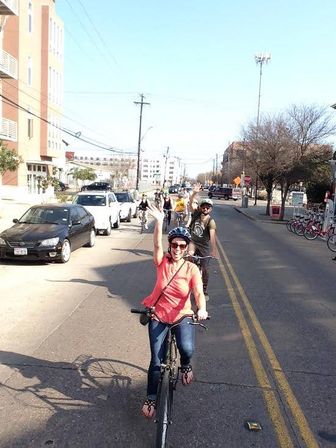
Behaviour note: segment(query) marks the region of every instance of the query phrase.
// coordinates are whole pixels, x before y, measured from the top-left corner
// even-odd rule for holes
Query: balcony
[[[0,0],[0,15],[18,15],[18,0]]]
[[[4,118],[0,118],[0,140],[17,141],[17,123],[11,120]]]
[[[17,68],[18,64],[16,59],[4,50],[0,50],[0,78],[8,78],[17,79]]]

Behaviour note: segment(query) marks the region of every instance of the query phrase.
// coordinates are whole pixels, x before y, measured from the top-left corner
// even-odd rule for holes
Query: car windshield
[[[41,208],[37,207],[29,209],[20,219],[18,223],[39,224],[68,224],[69,210],[65,208]]]
[[[127,193],[115,193],[115,197],[116,196],[118,202],[129,202],[129,197]]]
[[[78,195],[74,202],[81,205],[86,206],[106,206],[106,197],[103,195]]]

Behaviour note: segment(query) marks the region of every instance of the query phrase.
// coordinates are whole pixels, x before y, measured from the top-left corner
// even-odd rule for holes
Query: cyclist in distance
[[[162,193],[158,187],[156,191],[154,194],[154,201],[156,206],[159,207],[160,207],[162,198]]]
[[[171,212],[173,207],[172,206],[172,202],[170,197],[166,192],[163,196],[163,210],[167,212],[167,222],[169,227],[171,220]]]
[[[139,211],[143,212],[145,215],[145,229],[148,229],[148,224],[147,226],[148,218],[148,213],[149,203],[147,197],[147,196],[144,192],[142,195],[142,198],[138,206]],[[140,222],[142,221],[142,217],[141,214],[139,216]]]
[[[200,272],[196,265],[185,259],[191,239],[190,233],[183,227],[178,227],[171,230],[168,235],[168,253],[163,253],[162,236],[162,227],[164,216],[163,211],[150,204],[149,212],[155,220],[155,224],[153,240],[154,244],[153,258],[157,271],[156,283],[151,294],[144,299],[142,303],[148,308],[155,306],[155,312],[149,322],[148,329],[151,354],[151,359],[148,371],[147,398],[142,408],[143,415],[148,418],[153,417],[155,411],[156,397],[160,374],[160,365],[163,360],[165,349],[165,342],[168,331],[168,324],[176,322],[184,316],[188,316],[172,330],[176,336],[176,341],[180,356],[182,380],[184,386],[190,384],[193,378],[191,359],[194,351],[195,339],[195,327],[187,323],[192,321],[193,312],[191,301],[191,292],[193,292],[197,308],[197,317],[199,321],[208,317]]]
[[[213,208],[213,203],[211,199],[207,198],[200,199],[198,203],[195,200],[195,196],[200,192],[200,186],[198,183],[194,188],[190,200],[191,207],[193,211],[189,229],[191,234],[191,243],[189,247],[189,253],[192,255],[197,255],[203,257],[211,255],[213,257],[218,258],[218,255],[216,241],[216,225],[215,221],[210,215]],[[209,297],[207,291],[209,278],[209,274],[207,268],[208,260],[201,260],[203,287],[203,291],[207,300]]]
[[[186,215],[187,209],[187,202],[182,193],[179,193],[178,196],[177,200],[175,202],[175,206],[174,210],[175,214],[175,222],[177,225],[177,215],[180,214],[182,215],[182,220],[183,222]]]

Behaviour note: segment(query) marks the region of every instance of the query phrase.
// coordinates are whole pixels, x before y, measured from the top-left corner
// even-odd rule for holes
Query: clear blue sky
[[[64,23],[65,31],[64,114],[70,118],[63,121],[65,126],[109,146],[136,152],[139,120],[139,107],[132,102],[139,100],[139,94],[144,93],[150,105],[143,108],[143,134],[151,126],[142,143],[143,149],[162,155],[169,145],[171,154],[180,156],[187,163],[187,172],[192,175],[212,169],[215,154],[221,155],[230,142],[239,139],[242,125],[256,118],[259,80],[259,71],[253,56],[259,52],[270,52],[273,58],[263,71],[262,84],[261,113],[278,112],[295,103],[328,105],[336,103],[336,25],[336,0],[236,0],[231,2],[222,0],[172,0],[165,2],[158,0],[101,0],[94,2],[86,0],[56,0],[56,10]],[[95,149],[76,140],[68,139],[74,150],[86,148],[91,151]]]

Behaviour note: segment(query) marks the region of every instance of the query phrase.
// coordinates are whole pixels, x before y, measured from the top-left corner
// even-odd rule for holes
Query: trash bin
[[[271,216],[272,218],[279,219],[280,215],[280,205],[271,205]]]
[[[245,194],[242,198],[242,208],[248,208],[248,196],[246,195]]]

